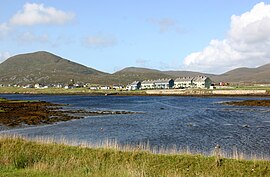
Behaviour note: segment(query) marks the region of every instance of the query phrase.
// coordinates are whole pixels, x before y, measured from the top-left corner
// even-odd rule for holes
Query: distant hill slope
[[[163,71],[163,73],[176,77],[189,77],[187,76],[194,77],[200,75],[204,75],[210,77],[217,76],[213,74],[211,74],[198,72],[188,71]]]
[[[249,82],[266,83],[270,83],[270,64],[268,64],[255,68],[239,68],[232,70],[220,75],[214,76],[213,75],[213,79],[218,81],[233,82]]]
[[[199,75],[205,75],[211,78],[214,82],[218,82],[222,81],[227,82],[247,82],[270,83],[270,63],[257,68],[241,68],[235,69],[220,75],[218,75],[188,71],[161,71],[153,69],[133,67],[129,67],[112,74],[105,73],[62,58],[51,53],[40,51],[42,52],[38,52],[18,55],[11,57],[2,63],[0,65],[0,84],[18,84],[41,83],[49,84],[54,83],[69,83],[72,78],[77,82],[107,85],[118,84],[127,84],[137,80],[141,81],[165,78],[170,78],[174,79],[178,77],[190,76],[193,77]]]
[[[257,68],[238,68],[230,71],[223,74],[217,75],[213,74],[196,72],[190,71],[161,71],[152,69],[131,67],[127,68],[126,68],[113,74],[114,79],[119,80],[120,80],[126,83],[127,81],[130,82],[136,80],[141,80],[139,81],[151,79],[166,78],[173,78],[189,76],[193,77],[199,75],[204,75],[210,77],[212,81],[216,82],[217,83],[222,81],[225,82],[247,82],[266,83],[270,83],[270,64],[266,64]]]
[[[72,78],[76,81],[80,81],[84,82],[93,80],[97,80],[96,78],[100,76],[107,75],[106,73],[87,67],[65,59],[50,53],[41,51],[43,52],[38,52],[26,54],[17,55],[10,58],[0,64],[0,82],[3,83],[21,84],[26,83],[34,83],[38,82],[43,83],[68,83]]]
[[[174,77],[161,71],[152,69],[144,68],[133,67],[129,67],[115,73],[111,75],[112,79],[117,81],[117,80],[121,81],[126,84],[132,82],[136,80],[141,81],[146,80],[150,80],[164,78],[170,78]]]

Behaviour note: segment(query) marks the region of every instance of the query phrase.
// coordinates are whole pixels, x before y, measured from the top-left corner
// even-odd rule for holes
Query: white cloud
[[[229,30],[226,39],[220,40],[211,40],[208,46],[203,49],[202,51],[193,53],[187,56],[184,60],[185,68],[187,69],[201,71],[206,72],[210,72],[221,73],[237,67],[255,67],[270,62],[270,5],[263,3],[259,3],[254,6],[251,10],[239,16],[233,15],[231,18],[231,25]]]
[[[174,19],[170,18],[167,18],[157,19],[152,18],[147,21],[150,23],[158,26],[160,34],[161,33],[162,33],[170,31],[175,31],[177,33],[183,33],[187,30],[181,28]]]
[[[116,38],[102,35],[93,35],[89,36],[83,39],[83,44],[88,47],[101,48],[111,47],[116,45],[117,44],[117,40]]]
[[[27,25],[27,26],[43,24],[49,24],[60,25],[64,24],[73,20],[75,16],[75,14],[68,12],[63,12],[65,11],[58,10],[53,7],[47,7],[42,4],[31,3],[27,3],[23,6],[23,10],[18,12],[8,21],[12,25]]]
[[[1,25],[0,23],[0,39],[6,37],[7,35],[11,30],[11,29],[6,23],[2,23]]]
[[[25,44],[38,43],[45,43],[49,42],[49,37],[45,34],[41,35],[37,35],[34,33],[28,32],[26,32],[22,34],[17,37],[19,43]]]
[[[51,42],[51,46],[54,47],[59,47],[63,45],[70,45],[76,43],[76,40],[73,39],[72,36],[59,35],[59,36],[54,39],[53,38],[53,42]]]
[[[160,33],[161,32],[165,32],[173,28],[176,24],[176,22],[172,19],[168,18],[165,18],[161,19],[151,19],[149,20],[151,24],[152,23],[156,25],[158,25]]]
[[[135,61],[138,66],[143,67],[149,67],[149,63],[152,61],[146,59],[140,58]]]
[[[75,14],[74,13],[66,12],[57,9],[53,7],[48,7],[43,4],[30,3],[26,3],[23,7],[23,9],[19,11],[8,20],[6,22],[0,23],[0,40],[5,38],[9,36],[15,36],[16,38],[15,40],[19,42],[20,43],[24,43],[28,44],[37,42],[38,43],[46,43],[50,42],[49,39],[48,35],[44,34],[37,34],[29,32],[24,32],[20,34],[16,29],[17,26],[21,26],[42,25],[62,25],[71,21],[75,18]],[[15,33],[10,33],[13,31],[17,31],[16,35]]]
[[[8,52],[0,52],[0,63],[1,63],[7,59],[7,58],[11,57],[11,54]]]

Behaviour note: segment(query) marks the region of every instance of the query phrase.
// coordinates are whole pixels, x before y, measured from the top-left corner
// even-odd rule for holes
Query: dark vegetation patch
[[[71,116],[67,114],[63,111],[58,111],[63,108],[59,106],[62,106],[58,104],[53,104],[48,102],[40,101],[18,101],[20,100],[13,101],[2,99],[0,99],[0,123],[6,126],[14,127],[17,126],[24,124],[28,125],[49,124],[60,121],[65,121],[81,117]]]
[[[66,105],[55,104],[43,101],[30,101],[12,100],[0,99],[0,124],[11,127],[14,127],[22,125],[33,125],[46,124],[50,124],[61,121],[66,121],[74,119],[80,119],[86,116],[104,115],[117,114],[134,114],[137,112],[121,111],[96,111],[74,110],[66,110],[61,107]]]
[[[266,107],[270,107],[270,100],[246,100],[242,101],[238,101],[228,102],[226,104],[230,105],[239,106],[259,106]]]

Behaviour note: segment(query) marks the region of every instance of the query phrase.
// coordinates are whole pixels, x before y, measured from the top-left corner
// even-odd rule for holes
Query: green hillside
[[[84,82],[97,80],[96,78],[100,76],[107,75],[107,74],[85,66],[76,63],[47,52],[36,52],[33,53],[17,55],[8,59],[0,64],[0,74],[1,72],[0,81],[1,83],[16,84],[34,83],[38,82],[43,83],[68,83],[72,79]]]
[[[270,64],[268,64],[255,68],[239,68],[232,70],[220,75],[216,76],[215,76],[212,78],[219,81],[232,82],[247,82],[266,83],[270,83]]]
[[[65,84],[69,83],[72,78],[77,82],[106,85],[121,84],[125,85],[139,79],[139,81],[166,78],[176,79],[178,77],[190,76],[193,77],[199,75],[205,75],[211,78],[214,82],[218,82],[222,81],[227,82],[243,82],[270,83],[270,63],[257,68],[239,68],[232,70],[220,75],[188,71],[162,71],[153,69],[133,67],[129,67],[111,74],[105,73],[83,65],[79,64],[44,51],[39,52],[17,55],[10,58],[0,64],[0,84],[27,84],[40,83],[49,84],[60,83]]]
[[[164,78],[174,78],[173,76],[166,74],[161,71],[152,69],[142,68],[133,67],[129,67],[115,73],[111,76],[113,80],[117,81],[121,81],[123,83],[130,83],[136,80],[141,81],[146,80],[150,80]]]

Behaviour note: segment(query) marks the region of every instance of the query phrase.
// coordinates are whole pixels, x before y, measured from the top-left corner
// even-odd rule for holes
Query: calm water
[[[191,149],[203,152],[210,152],[216,144],[220,144],[223,150],[229,151],[234,147],[247,154],[253,154],[270,156],[270,109],[266,107],[241,107],[224,105],[219,103],[226,101],[233,101],[249,99],[261,99],[263,98],[231,97],[211,97],[207,98],[199,97],[165,97],[155,96],[151,97],[131,96],[64,96],[28,95],[0,95],[0,97],[11,99],[41,100],[56,103],[62,103],[69,104],[69,107],[75,109],[98,110],[122,110],[143,112],[145,114],[121,115],[112,115],[88,117],[83,119],[59,123],[52,125],[10,130],[7,132],[33,137],[37,136],[63,138],[91,142],[99,142],[100,140],[115,139],[120,143],[137,144],[140,142],[149,142],[151,146],[158,146],[169,147],[175,145],[182,148],[188,147]]]

